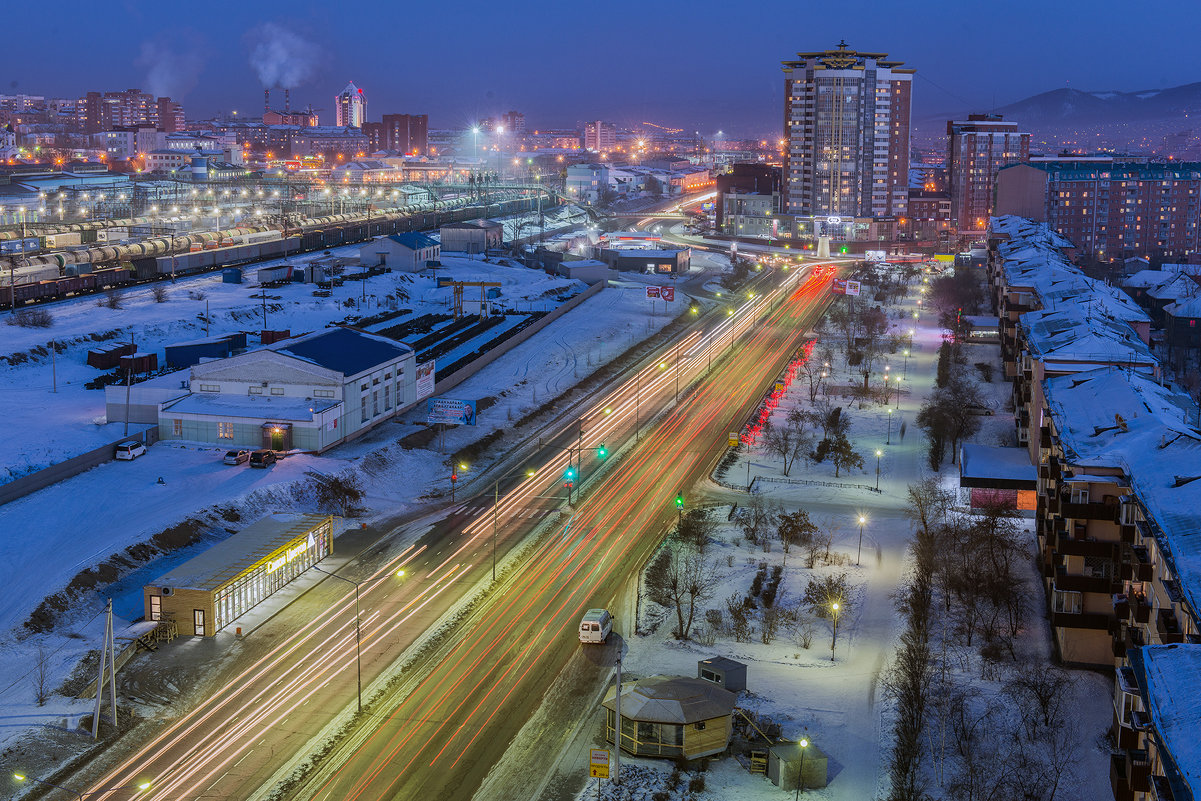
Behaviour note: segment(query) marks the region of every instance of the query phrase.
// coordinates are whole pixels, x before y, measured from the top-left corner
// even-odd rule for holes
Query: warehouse
[[[274,514],[260,520],[165,574],[144,588],[145,618],[150,621],[174,620],[181,635],[213,636],[331,553],[333,533],[331,516],[291,514]]]

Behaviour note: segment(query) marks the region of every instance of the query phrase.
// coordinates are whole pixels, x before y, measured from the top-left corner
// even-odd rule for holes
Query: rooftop
[[[166,407],[165,411],[194,414],[220,415],[229,418],[247,418],[257,420],[270,420],[300,422],[311,422],[318,414],[342,404],[340,400],[209,393],[194,393]]]
[[[297,339],[291,339],[272,349],[289,356],[306,361],[350,377],[413,353],[413,348],[400,342],[347,327],[335,327]]]
[[[1196,702],[1196,689],[1201,683],[1201,645],[1175,644],[1148,646],[1140,649],[1140,658],[1132,659],[1132,667],[1142,667],[1141,690],[1148,707],[1157,737],[1163,747],[1160,751],[1167,778],[1179,798],[1192,797],[1180,791],[1186,788],[1201,788],[1201,739],[1196,735],[1201,726],[1201,707]]]
[[[332,517],[325,515],[311,515],[278,513],[267,516],[206,550],[151,582],[151,586],[205,590],[215,590],[300,540],[308,540],[308,535],[322,526],[332,526]]]
[[[386,237],[390,240],[412,250],[416,250],[438,246],[440,242],[419,232],[404,232]]]
[[[630,719],[647,722],[687,724],[729,715],[736,705],[737,695],[703,679],[695,678],[652,676],[622,686],[622,716]],[[602,704],[609,709],[615,709],[616,687],[610,687]]]

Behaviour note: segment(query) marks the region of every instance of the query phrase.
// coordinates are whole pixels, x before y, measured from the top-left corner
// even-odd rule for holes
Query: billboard
[[[877,250],[867,250],[864,255],[867,262],[873,262],[877,263],[886,261],[886,255],[885,251]]]
[[[853,296],[860,296],[861,285],[859,281],[839,278],[832,278],[832,293]]]
[[[660,290],[660,295],[663,300],[667,302],[674,302],[674,287],[662,287]]]
[[[646,286],[646,298],[656,298],[660,297],[660,288],[657,286]]]
[[[441,398],[429,398],[428,405],[427,422],[457,425],[476,425],[476,402],[472,400],[461,400]]]
[[[419,400],[432,396],[435,390],[435,377],[436,371],[435,364],[435,360],[431,359],[430,361],[423,363],[417,365],[416,374],[416,399]]]

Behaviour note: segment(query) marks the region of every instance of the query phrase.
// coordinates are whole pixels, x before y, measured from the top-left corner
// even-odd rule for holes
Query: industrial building
[[[424,270],[430,261],[438,261],[442,248],[438,241],[419,232],[406,232],[378,238],[360,248],[360,264],[367,266],[385,266],[394,270],[413,272]]]
[[[446,224],[440,228],[441,248],[446,251],[479,254],[493,248],[499,248],[503,243],[503,227],[501,223],[482,219]]]
[[[149,621],[174,621],[180,634],[198,636],[214,636],[332,552],[333,518],[326,515],[274,514],[260,520],[163,575],[143,588],[145,619]]]
[[[321,452],[366,432],[416,401],[416,369],[414,349],[402,343],[349,328],[339,327],[275,343],[263,349],[194,365],[191,369],[188,396],[164,405],[158,419],[160,438],[209,443],[220,446]]]

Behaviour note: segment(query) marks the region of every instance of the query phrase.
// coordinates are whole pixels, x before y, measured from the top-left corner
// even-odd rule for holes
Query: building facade
[[[887,60],[887,54],[853,52],[843,41],[836,50],[798,53],[796,60],[783,62],[785,81],[784,136],[784,210],[788,214],[825,218],[900,217],[907,211],[908,188],[910,104],[913,69],[902,68],[901,62]]]
[[[366,120],[366,99],[362,89],[358,88],[352,81],[335,98],[335,126],[344,128],[348,127],[361,128]]]
[[[1029,159],[1030,133],[1019,131],[1017,122],[1005,122],[1000,115],[984,114],[969,114],[967,121],[947,121],[948,146],[947,167],[952,220],[960,232],[976,231],[983,232],[993,211],[995,177],[1000,168]]]
[[[585,124],[583,137],[584,149],[594,152],[609,152],[616,148],[617,141],[616,136],[616,124],[602,121],[590,121]]]

